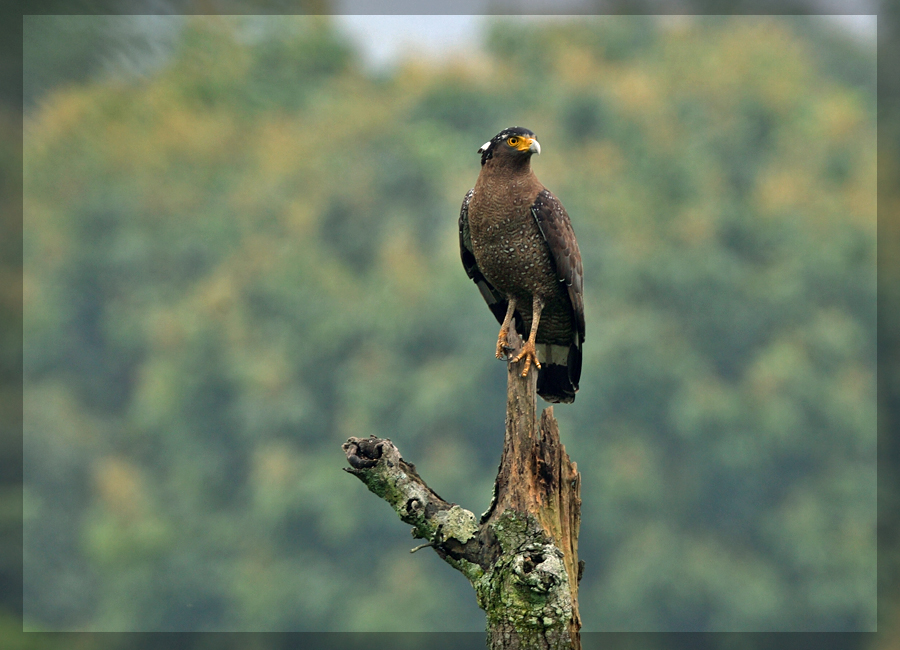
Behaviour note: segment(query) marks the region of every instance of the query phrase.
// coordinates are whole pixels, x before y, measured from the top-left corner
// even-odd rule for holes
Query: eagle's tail
[[[538,356],[541,361],[541,368],[538,373],[536,392],[545,400],[552,403],[570,403],[574,401],[580,380],[582,360],[582,354],[580,346],[574,343],[569,346],[542,344],[537,345]]]

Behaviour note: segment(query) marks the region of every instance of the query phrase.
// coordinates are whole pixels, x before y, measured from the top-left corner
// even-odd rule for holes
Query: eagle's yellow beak
[[[540,146],[536,138],[524,136],[519,138],[519,141],[515,148],[521,151],[528,151],[532,153],[540,154]]]

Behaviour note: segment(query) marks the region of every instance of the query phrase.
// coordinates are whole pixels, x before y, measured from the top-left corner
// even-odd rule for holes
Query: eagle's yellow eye
[[[507,144],[514,147],[518,145],[519,143],[519,138],[518,138],[514,136],[509,138],[508,137]]]

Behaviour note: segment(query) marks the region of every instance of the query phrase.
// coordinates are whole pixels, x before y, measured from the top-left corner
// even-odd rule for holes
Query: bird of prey
[[[534,133],[522,127],[511,127],[500,132],[478,150],[481,155],[481,170],[474,187],[464,197],[459,220],[459,233],[462,262],[467,274],[476,284],[489,307],[501,325],[496,348],[496,358],[502,358],[509,350],[507,336],[513,323],[525,342],[520,352],[512,361],[524,360],[523,376],[527,376],[532,363],[538,369],[537,393],[548,402],[573,402],[579,385],[585,327],[583,300],[583,273],[581,257],[569,217],[560,201],[540,183],[531,168],[530,158],[541,150]]]

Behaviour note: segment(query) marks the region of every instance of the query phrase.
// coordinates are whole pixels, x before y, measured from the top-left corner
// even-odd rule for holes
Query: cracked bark
[[[351,438],[343,445],[350,467],[345,470],[359,477],[373,493],[386,500],[404,522],[413,526],[413,535],[426,541],[440,557],[467,576],[475,590],[478,603],[487,615],[488,646],[493,650],[580,650],[578,599],[578,584],[583,566],[578,560],[577,545],[580,517],[580,475],[562,445],[552,407],[545,409],[538,420],[536,410],[535,371],[525,378],[520,377],[523,362],[508,363],[508,393],[504,447],[490,507],[479,519],[471,512],[441,498],[419,476],[413,464],[404,460],[390,439]],[[513,330],[510,334],[511,359],[521,347],[521,339]]]

